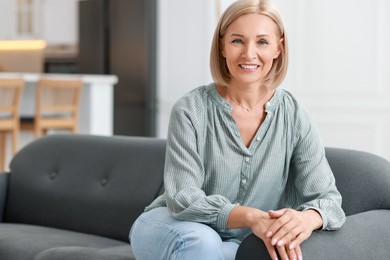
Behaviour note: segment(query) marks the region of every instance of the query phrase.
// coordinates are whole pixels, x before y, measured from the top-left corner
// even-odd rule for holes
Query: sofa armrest
[[[390,250],[389,252],[390,243],[388,239],[390,236],[390,210],[373,210],[349,216],[348,215],[346,222],[340,231],[324,231],[314,232],[309,239],[304,242],[301,246],[304,259],[390,259]],[[245,239],[241,244],[236,255],[236,260],[266,259],[270,259],[264,244],[261,240],[252,234]]]
[[[333,171],[336,181],[336,185],[342,196],[342,207],[347,216],[370,210],[383,209],[390,209],[390,180],[390,162],[383,158],[370,153],[360,151],[337,148],[326,148],[326,157]]]
[[[8,173],[0,173],[0,222],[3,222],[4,210],[6,197],[8,182]]]

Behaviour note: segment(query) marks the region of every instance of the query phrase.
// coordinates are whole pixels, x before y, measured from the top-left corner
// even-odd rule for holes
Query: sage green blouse
[[[214,83],[209,85],[197,88],[186,95],[175,104],[171,113],[167,142],[164,182],[165,192],[146,208],[146,211],[158,207],[168,207],[173,217],[182,220],[204,223],[215,229],[223,239],[240,242],[252,231],[248,229],[227,229],[228,214],[236,205],[243,205],[256,208],[264,211],[286,207],[298,210],[315,209],[320,213],[323,219],[323,230],[338,230],[345,222],[345,215],[341,207],[341,197],[335,185],[335,179],[326,159],[324,149],[318,132],[308,113],[288,91],[278,88],[272,98],[266,105],[266,117],[249,147],[246,147],[241,138],[237,124],[231,115],[232,107],[217,91]]]

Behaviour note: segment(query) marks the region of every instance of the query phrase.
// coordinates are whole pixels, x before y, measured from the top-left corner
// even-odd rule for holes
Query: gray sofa
[[[143,210],[159,193],[162,187],[163,170],[165,151],[165,141],[156,139],[121,137],[110,137],[75,135],[50,135],[26,145],[11,161],[9,174],[2,174],[0,180],[0,191],[5,194],[0,194],[0,214],[4,218],[0,224],[0,260],[53,260],[58,259],[81,260],[106,260],[133,259],[128,240],[130,226]],[[3,211],[1,205],[5,205]]]
[[[342,229],[336,232],[325,231],[314,232],[310,238],[302,244],[303,259],[316,260],[347,260],[390,259],[390,162],[384,159],[369,153],[342,149],[326,148],[326,156],[333,171],[336,179],[336,184],[343,198],[342,206],[347,216],[346,221]],[[241,260],[269,259],[266,249],[262,241],[252,234],[242,242],[237,253],[236,259]]]
[[[165,141],[153,138],[125,137],[116,136],[110,137],[79,135],[51,135],[40,139],[24,147],[12,160],[10,173],[0,175],[0,259],[9,260],[49,260],[64,259],[81,260],[120,259],[127,260],[134,259],[128,240],[129,230],[133,222],[143,210],[163,189],[162,184],[165,149]],[[327,148],[327,157],[337,179],[337,185],[344,198],[343,207],[348,215],[346,225],[339,232],[318,232],[302,245],[304,259],[390,259],[390,166],[389,162],[372,154],[342,149]],[[250,236],[241,244],[236,259],[269,259],[260,241],[255,236]]]

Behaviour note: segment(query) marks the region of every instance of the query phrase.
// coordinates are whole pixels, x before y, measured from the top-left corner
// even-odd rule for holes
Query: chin
[[[236,78],[236,80],[235,81],[241,84],[251,85],[252,84],[259,84],[263,81],[262,80],[258,78],[255,79],[251,78],[253,79],[244,78],[246,79],[242,78]]]

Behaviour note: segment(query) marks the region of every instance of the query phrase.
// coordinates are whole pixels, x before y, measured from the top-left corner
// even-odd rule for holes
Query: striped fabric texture
[[[341,207],[341,196],[335,185],[335,179],[326,159],[324,149],[317,129],[306,110],[288,91],[278,88],[273,96],[266,105],[266,117],[249,147],[246,147],[242,140],[236,123],[231,115],[232,107],[217,91],[214,83],[194,89],[175,104],[171,113],[167,143],[167,148],[164,177],[165,192],[146,208],[146,211],[156,207],[168,207],[173,217],[181,220],[205,223],[215,229],[224,240],[241,242],[251,231],[247,229],[226,230],[229,212],[237,205],[243,205],[260,209],[264,211],[287,207],[299,210],[316,209],[323,217],[323,230],[338,230],[345,221],[345,215]]]

